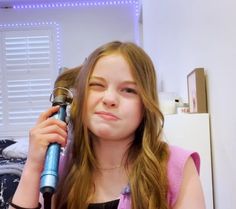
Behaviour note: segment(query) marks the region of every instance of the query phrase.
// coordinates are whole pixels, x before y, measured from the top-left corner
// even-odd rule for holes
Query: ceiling
[[[64,2],[62,3],[71,2],[69,3],[75,2],[79,3],[80,2],[98,2],[107,1],[105,0],[0,0],[0,7],[2,8],[6,7],[6,8],[14,6],[12,5],[29,4],[36,4],[45,3],[43,4],[48,3],[46,4],[51,3],[60,3]]]
[[[103,0],[0,0],[0,3],[13,3],[11,4],[20,3],[50,3],[65,2],[89,2],[87,1],[92,2],[96,2],[101,1]]]

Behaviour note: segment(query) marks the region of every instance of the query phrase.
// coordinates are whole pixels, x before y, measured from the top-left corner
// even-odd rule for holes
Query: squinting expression
[[[87,121],[89,130],[99,139],[108,140],[133,140],[134,138],[135,131],[138,127],[143,117],[143,105],[135,82],[131,73],[131,69],[125,59],[119,54],[112,54],[100,58],[96,64],[89,82],[89,90],[87,106]]]

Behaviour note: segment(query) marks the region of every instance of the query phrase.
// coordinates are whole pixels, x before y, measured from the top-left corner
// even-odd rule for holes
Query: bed
[[[26,160],[28,147],[28,140],[24,139],[15,140],[15,139],[8,137],[4,138],[1,138],[0,141],[0,209],[7,209],[8,207],[8,201],[13,195],[19,182],[20,177]]]

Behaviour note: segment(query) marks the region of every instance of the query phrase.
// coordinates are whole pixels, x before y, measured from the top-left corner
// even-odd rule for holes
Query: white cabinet
[[[213,209],[212,173],[211,154],[211,144],[210,133],[209,118],[209,114],[174,114],[172,115],[165,115],[164,130],[164,135],[165,139],[168,143],[182,147],[187,149],[196,151],[200,154],[201,160],[200,175],[205,197],[206,203],[206,209]]]

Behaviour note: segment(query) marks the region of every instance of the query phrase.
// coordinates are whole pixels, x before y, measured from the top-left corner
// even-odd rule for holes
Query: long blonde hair
[[[154,67],[152,61],[143,49],[132,43],[128,42],[123,43],[116,41],[105,44],[94,51],[83,64],[83,66],[79,74],[77,82],[76,98],[74,100],[71,115],[71,120],[73,127],[72,131],[74,136],[67,159],[67,163],[59,185],[56,197],[56,208],[66,208],[70,209],[74,208],[87,209],[91,197],[94,191],[94,185],[92,181],[92,175],[93,171],[96,167],[96,161],[89,135],[89,131],[86,125],[85,120],[88,81],[97,62],[100,58],[114,53],[118,53],[122,55],[129,65],[137,85],[144,108],[144,116],[142,121],[135,134],[135,139],[129,148],[126,162],[132,162],[132,171],[129,172],[129,183],[131,190],[131,205],[132,209],[168,209],[167,199],[168,183],[167,173],[168,147],[161,139],[164,120],[163,116],[159,109],[156,82],[156,76]]]

